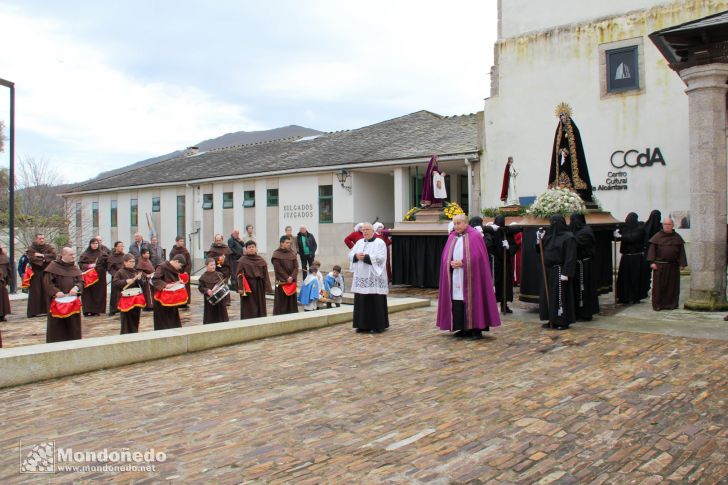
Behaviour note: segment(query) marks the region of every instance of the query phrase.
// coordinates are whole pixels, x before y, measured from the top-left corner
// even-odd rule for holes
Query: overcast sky
[[[44,158],[70,182],[88,179],[98,173],[169,152],[228,132],[260,130],[295,124],[326,131],[356,128],[424,109],[448,116],[480,111],[488,94],[497,22],[496,0],[387,0],[345,1],[323,0],[248,1],[234,0],[191,1],[187,0],[64,1],[0,0],[0,77],[16,83],[16,157]],[[8,120],[8,90],[0,87],[0,119]],[[7,150],[0,158],[7,165]]]

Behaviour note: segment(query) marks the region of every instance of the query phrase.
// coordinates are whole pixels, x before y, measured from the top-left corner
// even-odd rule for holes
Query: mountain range
[[[268,130],[247,132],[243,131],[228,133],[218,137],[202,141],[192,146],[197,147],[201,152],[247,144],[269,141],[294,137],[303,137],[319,135],[324,132],[296,125],[287,126]],[[123,167],[98,174],[93,180],[101,179],[131,170],[149,165],[183,155],[184,150],[178,150],[173,152],[133,163]]]

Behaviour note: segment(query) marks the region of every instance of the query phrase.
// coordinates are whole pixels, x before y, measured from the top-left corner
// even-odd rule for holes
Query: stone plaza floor
[[[669,335],[649,329],[649,323],[672,320],[685,327],[691,326],[691,312],[650,312],[648,303],[622,309],[604,304],[604,316],[561,333],[542,330],[528,305],[515,304],[516,313],[481,341],[462,341],[435,329],[436,306],[391,315],[391,328],[382,335],[357,334],[346,324],[186,355],[1,390],[0,483],[63,483],[80,481],[220,483],[728,483],[728,340],[722,338],[725,326],[700,338]],[[81,451],[154,449],[166,454],[165,460],[153,463],[155,471],[61,471],[48,475],[20,474],[20,440],[24,447],[54,439],[56,447]],[[721,316],[695,317],[695,327],[714,326]],[[432,291],[394,291],[431,296]],[[55,465],[104,465],[103,463],[65,463]]]

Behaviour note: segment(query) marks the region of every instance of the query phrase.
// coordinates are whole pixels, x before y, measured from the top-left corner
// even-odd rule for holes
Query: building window
[[[82,205],[80,202],[76,202],[76,211],[75,215],[76,221],[76,229],[80,231],[82,224]]]
[[[177,225],[177,235],[185,237],[186,233],[186,200],[184,195],[180,195],[182,196],[177,196],[177,211],[176,215]]]
[[[333,223],[333,185],[319,185],[319,223]]]
[[[226,209],[233,208],[233,193],[231,192],[224,192],[223,195],[223,209]]]
[[[278,189],[267,189],[267,206],[270,207],[276,207],[279,205],[278,198]]]
[[[160,212],[161,206],[160,197],[153,197],[152,200],[152,212]]]
[[[111,200],[110,203],[110,226],[112,227],[116,227],[118,226],[117,215],[117,200]]]
[[[136,199],[131,199],[130,202],[130,226],[134,227],[138,226],[138,200]]]
[[[98,228],[99,226],[99,203],[97,202],[92,202],[92,224],[94,228]]]
[[[203,198],[202,209],[207,210],[213,209],[213,194],[203,194]]]
[[[249,191],[244,191],[244,194],[243,207],[249,208],[255,206],[255,192],[256,191],[253,190]]]
[[[606,51],[606,56],[608,91],[610,93],[619,92],[636,89],[640,88],[639,76],[638,45]]]

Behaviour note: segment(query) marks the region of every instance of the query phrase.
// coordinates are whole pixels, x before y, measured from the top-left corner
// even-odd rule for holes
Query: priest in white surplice
[[[364,237],[358,241],[350,251],[349,256],[353,278],[351,290],[355,295],[353,322],[353,326],[359,333],[380,333],[389,327],[387,303],[388,283],[386,268],[387,251],[386,244],[381,239],[376,238],[371,224],[363,222],[361,230]]]

